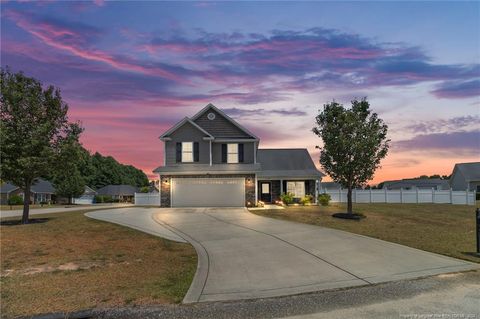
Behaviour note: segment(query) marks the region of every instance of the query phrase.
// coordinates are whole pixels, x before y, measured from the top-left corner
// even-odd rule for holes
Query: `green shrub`
[[[284,204],[288,206],[294,202],[294,195],[291,193],[282,193],[280,196],[280,198]]]
[[[94,199],[95,199],[95,203],[111,203],[112,201],[112,197],[108,195],[96,195]]]
[[[313,196],[311,195],[306,195],[300,199],[300,203],[304,206],[307,204],[311,204],[313,200]]]
[[[12,205],[10,206],[17,205],[22,205],[23,203],[23,198],[21,196],[17,195],[13,195],[8,198],[8,205]]]
[[[323,193],[319,195],[318,198],[319,203],[323,206],[328,206],[331,199],[331,197],[330,195],[326,193]]]

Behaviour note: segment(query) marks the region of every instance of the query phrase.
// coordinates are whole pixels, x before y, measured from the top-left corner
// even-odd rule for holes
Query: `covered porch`
[[[285,179],[282,178],[276,179],[259,178],[257,182],[258,196],[257,200],[266,203],[275,203],[281,200],[280,198],[281,194],[288,193],[293,194],[295,202],[299,202],[302,197],[309,195],[313,197],[313,202],[316,203],[318,195],[318,188],[317,186],[320,180],[311,178],[296,178],[288,177]]]

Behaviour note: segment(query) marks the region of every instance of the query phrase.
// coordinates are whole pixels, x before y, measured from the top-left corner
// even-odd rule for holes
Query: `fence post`
[[[419,195],[418,188],[416,188],[416,202],[418,205],[419,201]]]
[[[470,204],[469,203],[469,199],[468,201],[469,195],[468,197],[469,193],[468,188],[466,191],[466,205]]]
[[[385,199],[385,203],[388,203],[387,189],[386,187],[384,193]]]
[[[400,188],[400,203],[403,203],[403,188]]]
[[[339,191],[339,201],[341,204],[342,200],[342,188],[340,188]]]
[[[435,203],[436,203],[435,190],[436,189],[432,188],[432,202]]]
[[[355,204],[357,201],[357,192],[356,187],[354,190],[353,188],[354,202]],[[468,196],[467,199],[468,201]]]
[[[372,203],[372,190],[370,187],[369,192],[369,203]]]
[[[480,254],[480,208],[477,208],[476,211],[476,246],[476,250],[477,254]]]
[[[450,188],[450,203],[453,204],[453,190],[454,189]]]

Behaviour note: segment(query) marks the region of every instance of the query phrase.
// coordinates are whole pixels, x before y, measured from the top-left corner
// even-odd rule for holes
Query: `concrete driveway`
[[[154,208],[121,208],[87,213],[89,217],[120,224],[180,242],[189,241],[195,248],[199,257],[198,269],[184,302],[215,301],[271,297],[353,286],[358,286],[478,268],[475,264],[359,235],[321,227],[278,220],[257,216],[241,208],[184,208],[180,209]]]

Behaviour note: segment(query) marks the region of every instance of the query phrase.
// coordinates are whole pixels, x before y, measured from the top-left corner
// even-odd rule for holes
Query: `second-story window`
[[[229,143],[227,144],[222,144],[222,163],[243,163],[244,161],[244,145],[243,143],[237,144],[239,143]]]
[[[199,162],[199,142],[177,142],[176,145],[176,162],[179,163],[186,163]]]
[[[192,162],[194,161],[193,150],[193,142],[182,142],[182,162]]]
[[[227,163],[237,163],[239,162],[238,149],[238,144],[234,143],[236,144],[229,143],[228,145],[227,143]]]

